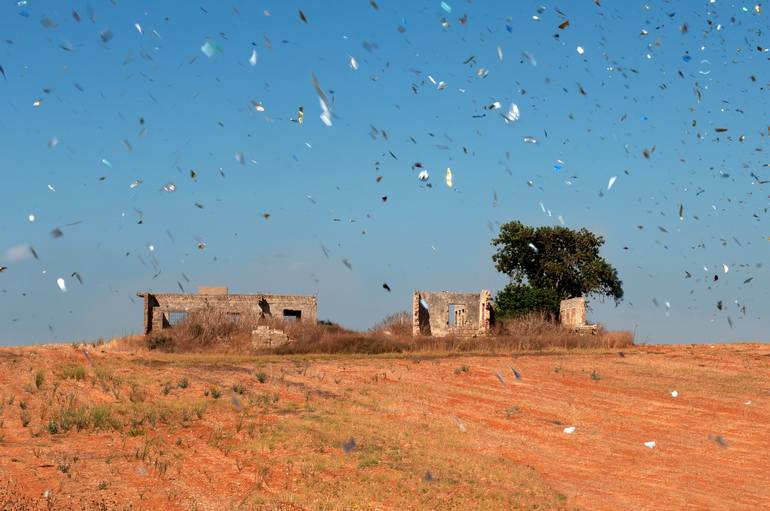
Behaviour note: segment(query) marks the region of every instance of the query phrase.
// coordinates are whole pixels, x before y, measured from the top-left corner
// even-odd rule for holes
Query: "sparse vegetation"
[[[42,387],[44,383],[45,379],[45,372],[41,369],[40,369],[36,371],[35,376],[35,386],[39,391]]]
[[[162,350],[167,349],[173,344],[173,340],[170,336],[158,334],[150,336],[146,339],[146,344],[148,349],[153,350]]]
[[[559,437],[573,449],[589,450],[613,442],[628,443],[621,431],[644,429],[652,417],[640,413],[627,417],[609,405],[620,398],[642,404],[638,386],[657,389],[666,400],[665,388],[684,376],[691,391],[710,395],[738,428],[749,423],[744,409],[723,405],[760,392],[766,382],[753,367],[732,364],[728,376],[679,356],[670,357],[651,371],[649,364],[661,355],[638,356],[640,349],[629,349],[619,365],[616,350],[581,349],[573,356],[562,345],[540,353],[523,351],[550,330],[533,319],[531,325],[513,325],[532,339],[530,344],[502,340],[506,332],[469,340],[409,339],[409,350],[380,357],[315,354],[290,356],[199,353],[175,354],[141,351],[129,354],[107,348],[109,356],[94,356],[94,367],[86,366],[88,386],[58,379],[61,365],[81,360],[78,354],[60,361],[61,351],[40,359],[33,368],[0,358],[0,381],[4,388],[5,438],[0,445],[19,461],[6,465],[15,480],[42,464],[67,485],[57,494],[74,508],[86,507],[77,496],[123,495],[138,475],[148,482],[142,495],[127,497],[138,508],[151,501],[175,503],[195,494],[200,506],[217,507],[213,491],[228,498],[247,487],[252,489],[237,496],[246,508],[276,507],[287,498],[331,508],[356,508],[363,494],[373,508],[428,508],[440,501],[449,509],[573,509],[581,503],[552,492],[547,485],[556,480],[571,494],[581,489],[575,478],[555,479],[553,473],[542,476],[518,462],[521,457],[541,466],[558,467]],[[40,391],[21,392],[25,380],[34,388],[32,377],[39,366],[48,376]],[[490,356],[491,349],[468,355],[463,350],[494,342],[503,356]],[[697,455],[719,456],[719,439]],[[633,508],[638,501],[620,496],[618,509]],[[575,414],[568,404],[578,400],[586,405],[585,412]],[[21,411],[31,413],[26,430],[18,422]],[[577,443],[562,431],[575,424]],[[317,495],[334,495],[335,503],[313,500]],[[538,434],[518,442],[529,428],[538,428]],[[743,438],[757,447],[762,436]],[[187,481],[184,489],[174,484],[181,476]],[[607,471],[606,465],[586,465],[595,470]],[[81,464],[71,454],[75,452],[89,462]],[[625,377],[609,377],[622,367]],[[735,371],[746,371],[739,385]],[[609,390],[596,395],[595,384]],[[173,391],[193,386],[196,392]],[[227,485],[216,477],[226,472]],[[704,352],[703,357],[717,356],[713,350]],[[169,386],[174,399],[163,396]],[[496,372],[505,377],[502,387]]]
[[[22,408],[20,411],[20,418],[22,426],[26,428],[30,423],[31,419],[31,416],[29,411],[25,409]]]
[[[133,403],[142,403],[145,399],[145,394],[141,388],[138,384],[132,384],[131,389],[129,393],[129,400]]]
[[[79,364],[67,364],[62,367],[61,375],[63,379],[73,379],[77,381],[85,380],[86,376],[86,370],[84,366]]]
[[[189,386],[189,382],[187,377],[183,377],[179,379],[177,384],[179,388],[184,389],[185,389]]]
[[[463,364],[464,365],[458,366],[460,367],[455,368],[454,373],[456,375],[458,375],[462,373],[467,373],[469,372],[469,368],[468,366]]]
[[[385,317],[385,318],[371,328],[369,332],[375,332],[384,335],[391,335],[400,337],[407,336],[411,336],[412,332],[412,318],[411,314],[405,311],[402,311]]]

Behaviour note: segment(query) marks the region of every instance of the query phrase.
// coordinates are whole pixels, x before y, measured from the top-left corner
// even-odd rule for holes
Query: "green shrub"
[[[212,387],[210,390],[210,392],[211,396],[215,399],[219,399],[221,396],[221,391],[216,387]]]
[[[561,298],[555,290],[548,288],[535,288],[528,285],[517,285],[509,282],[495,297],[494,310],[496,320],[511,316],[521,316],[533,312],[542,312],[558,319]]]
[[[97,405],[92,408],[90,412],[90,420],[91,426],[95,429],[99,429],[103,430],[110,429],[120,429],[121,424],[119,420],[112,416],[110,408],[105,405]]]
[[[187,378],[186,377],[182,377],[178,382],[178,387],[184,389],[188,387],[189,386],[189,382]]]
[[[170,392],[172,388],[171,383],[169,382],[165,382],[161,387],[161,391],[163,395],[168,395]]]
[[[265,383],[267,379],[267,375],[263,372],[257,372],[255,375],[255,376],[259,383]]]

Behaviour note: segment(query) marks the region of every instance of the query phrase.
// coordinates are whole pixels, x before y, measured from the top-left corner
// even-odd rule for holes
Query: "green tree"
[[[623,296],[622,281],[618,278],[617,270],[599,255],[599,249],[604,243],[604,238],[584,228],[574,230],[559,226],[534,228],[513,220],[501,226],[500,233],[491,241],[498,251],[492,257],[497,270],[509,276],[512,283],[497,296],[514,303],[522,301],[539,305],[532,310],[548,310],[551,300],[549,290],[554,293],[558,300],[587,295],[609,296],[619,303]],[[500,307],[503,314],[507,311]]]

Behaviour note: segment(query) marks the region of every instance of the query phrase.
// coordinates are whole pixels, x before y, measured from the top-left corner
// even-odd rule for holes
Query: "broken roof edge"
[[[209,297],[213,296],[228,297],[263,297],[267,298],[271,297],[284,298],[300,298],[317,300],[317,295],[313,294],[304,295],[302,294],[284,294],[262,293],[253,293],[221,294],[181,293],[162,292],[141,291],[136,292],[136,296],[143,298],[148,295],[164,297],[173,296],[178,296],[191,297],[202,296]]]
[[[434,294],[441,293],[466,294],[473,294],[492,293],[486,289],[481,289],[477,291],[468,291],[446,290],[435,291],[420,289],[418,289],[413,292],[416,293],[430,293]]]

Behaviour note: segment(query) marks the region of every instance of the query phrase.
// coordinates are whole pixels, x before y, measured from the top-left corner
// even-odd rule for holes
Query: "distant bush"
[[[164,335],[153,335],[146,338],[147,349],[154,350],[161,350],[169,348],[172,344],[172,338],[168,336]]]
[[[400,312],[389,315],[384,318],[370,329],[370,332],[373,332],[385,335],[404,336],[408,336],[412,334],[412,315],[405,311]]]

